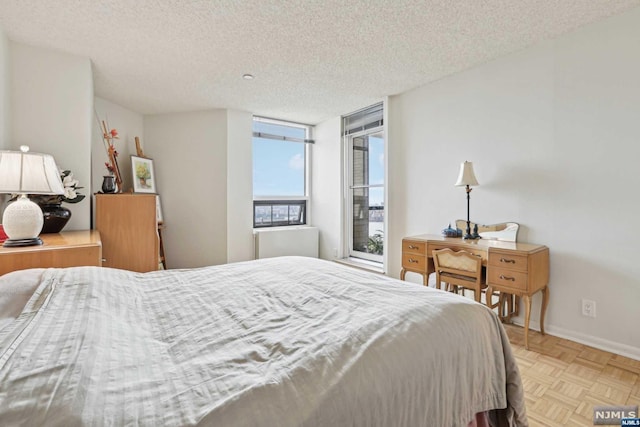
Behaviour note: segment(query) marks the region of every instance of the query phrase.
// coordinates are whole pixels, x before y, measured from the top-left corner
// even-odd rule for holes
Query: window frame
[[[273,227],[282,227],[306,225],[309,224],[310,216],[310,198],[311,150],[309,146],[314,143],[313,136],[314,127],[311,125],[283,120],[268,118],[260,116],[253,116],[252,127],[255,122],[260,122],[291,127],[305,129],[305,139],[262,133],[252,130],[252,145],[254,138],[261,138],[272,139],[276,141],[295,142],[304,144],[304,195],[287,196],[274,194],[272,195],[259,196],[253,195],[253,229],[259,229]],[[268,206],[280,205],[301,206],[301,211],[302,219],[294,222],[288,221],[281,221],[267,225],[256,223],[256,208],[260,206]]]
[[[292,199],[290,200],[253,200],[253,228],[257,229],[273,227],[296,226],[305,225],[307,224],[307,199]],[[271,221],[268,223],[256,223],[256,209],[262,206],[271,206]],[[288,205],[288,213],[286,221],[273,221],[273,205]],[[290,212],[292,206],[298,206],[300,210],[297,221],[291,221]]]

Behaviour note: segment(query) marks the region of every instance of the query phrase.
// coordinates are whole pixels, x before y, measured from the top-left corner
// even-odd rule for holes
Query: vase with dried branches
[[[103,141],[109,161],[104,163],[110,175],[104,179],[106,180],[109,176],[109,180],[111,180],[110,176],[114,176],[116,189],[113,192],[122,192],[122,181],[117,160],[118,153],[114,145],[114,140],[119,139],[117,129],[110,129],[106,121],[97,119],[101,128]]]

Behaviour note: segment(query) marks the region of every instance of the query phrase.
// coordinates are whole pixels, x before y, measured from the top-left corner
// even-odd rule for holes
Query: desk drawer
[[[403,239],[402,244],[402,250],[403,254],[406,253],[415,253],[425,255],[426,251],[425,250],[426,246],[425,242],[406,240]]]
[[[500,269],[505,269],[526,272],[528,271],[528,258],[526,255],[522,255],[491,251],[489,254],[488,265],[496,267]]]
[[[494,285],[507,293],[509,289],[519,291],[527,291],[527,283],[528,277],[527,273],[513,270],[494,267],[490,265],[488,269],[488,280],[489,284]]]
[[[409,270],[423,271],[426,272],[427,256],[408,253],[403,253],[402,258],[402,267]]]

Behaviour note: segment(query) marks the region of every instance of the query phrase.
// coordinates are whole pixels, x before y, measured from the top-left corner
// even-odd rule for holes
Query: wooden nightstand
[[[36,246],[5,248],[0,246],[0,276],[12,271],[35,268],[86,266],[102,266],[102,246],[99,232],[95,230],[82,230],[40,235],[44,245]]]

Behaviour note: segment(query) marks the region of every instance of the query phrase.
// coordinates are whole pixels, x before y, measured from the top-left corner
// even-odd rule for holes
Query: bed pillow
[[[16,271],[0,276],[0,319],[13,318],[17,318],[20,314],[28,301],[39,285],[41,277],[45,269],[43,268]]]

